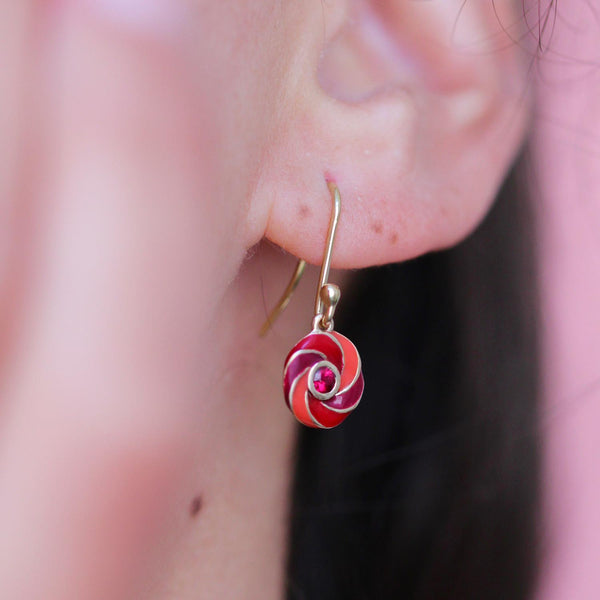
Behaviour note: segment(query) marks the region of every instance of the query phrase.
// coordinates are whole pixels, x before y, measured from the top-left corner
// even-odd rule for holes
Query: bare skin
[[[491,8],[475,4],[464,12],[452,42],[459,2],[294,2],[69,0],[59,3],[0,0],[0,89],[0,232],[0,392],[0,597],[26,599],[279,599],[284,593],[288,495],[296,427],[280,399],[280,369],[285,352],[309,327],[316,275],[313,269],[287,312],[267,339],[257,337],[266,310],[282,290],[294,261],[274,245],[317,264],[320,259],[330,210],[325,177],[337,180],[345,203],[333,262],[337,268],[356,268],[402,260],[454,243],[468,234],[484,215],[525,134],[528,104],[523,95],[524,62],[517,48],[498,51],[499,24]],[[519,20],[515,2],[495,2],[505,20]]]

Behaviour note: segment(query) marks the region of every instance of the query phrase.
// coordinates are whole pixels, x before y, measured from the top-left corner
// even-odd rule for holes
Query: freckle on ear
[[[397,243],[398,239],[398,234],[396,233],[392,233],[390,236],[390,244],[394,245],[395,244]]]
[[[198,496],[194,497],[190,505],[189,511],[190,515],[192,518],[197,516],[200,512],[203,506],[203,502],[202,497],[198,495]]]
[[[376,222],[372,224],[371,227],[374,233],[378,234],[378,235],[382,233],[383,229],[383,225],[379,222]]]
[[[310,209],[305,205],[301,205],[300,207],[299,205],[298,213],[300,218],[305,219],[310,216]]]

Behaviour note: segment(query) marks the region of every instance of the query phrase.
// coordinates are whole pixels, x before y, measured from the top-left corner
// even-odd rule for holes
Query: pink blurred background
[[[551,23],[546,31],[544,52],[538,66],[537,85],[536,131],[533,142],[534,156],[532,183],[540,225],[546,397],[542,424],[545,446],[545,469],[546,485],[543,546],[544,558],[539,600],[600,599],[600,375],[600,167],[600,14],[594,2],[571,0],[569,4],[559,3],[555,27]]]

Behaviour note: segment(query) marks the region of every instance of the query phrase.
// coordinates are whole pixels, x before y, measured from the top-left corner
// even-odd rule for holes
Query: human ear
[[[307,11],[282,96],[280,116],[274,128],[250,208],[255,232],[309,262],[320,262],[330,209],[326,179],[335,180],[342,194],[342,216],[333,261],[335,267],[354,268],[399,261],[454,244],[467,235],[485,215],[506,172],[522,142],[527,122],[528,103],[526,99],[524,54],[502,34],[503,23],[519,22],[518,1],[502,0],[492,3],[467,3],[461,11],[460,2],[394,0],[330,0]]]

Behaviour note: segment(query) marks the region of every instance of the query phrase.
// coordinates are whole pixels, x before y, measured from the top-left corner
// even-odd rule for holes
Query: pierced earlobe
[[[334,313],[341,296],[339,286],[328,282],[331,259],[341,208],[341,199],[339,190],[333,182],[328,182],[333,204],[326,244],[315,302],[315,311],[311,332],[297,343],[288,354],[284,364],[283,387],[286,403],[293,414],[304,425],[315,428],[329,429],[341,424],[359,404],[364,388],[360,357],[355,346],[348,338],[334,331]],[[277,305],[271,312],[261,330],[261,336],[266,334],[274,321],[286,307],[304,271],[306,263],[301,259],[282,297]]]

